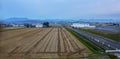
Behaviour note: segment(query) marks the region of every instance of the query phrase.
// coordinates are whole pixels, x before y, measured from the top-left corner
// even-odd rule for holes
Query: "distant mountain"
[[[23,24],[27,23],[31,24],[40,23],[46,22],[53,23],[68,23],[74,21],[72,20],[57,19],[48,19],[42,20],[38,19],[34,19],[22,18],[9,18],[4,20],[3,20],[0,22],[7,24],[12,24],[10,23],[19,24]]]
[[[76,21],[79,22],[85,22],[96,23],[96,22],[101,23],[120,23],[120,19],[80,19]]]
[[[27,23],[31,24],[40,23],[46,22],[53,23],[57,23],[61,24],[66,23],[72,23],[79,22],[82,23],[80,22],[86,23],[97,22],[101,23],[106,22],[119,22],[120,24],[120,20],[104,19],[81,19],[77,20],[67,19],[43,19],[45,20],[41,19],[35,19],[21,18],[7,18],[9,19],[1,20],[0,21],[1,23],[10,24],[12,23],[17,24],[23,24]]]
[[[10,23],[19,24],[30,23],[30,24],[35,23],[40,23],[44,21],[32,19],[24,18],[9,18],[1,21],[3,22],[1,23],[10,24]]]
[[[21,21],[30,20],[27,18],[9,18],[5,20],[9,21]]]

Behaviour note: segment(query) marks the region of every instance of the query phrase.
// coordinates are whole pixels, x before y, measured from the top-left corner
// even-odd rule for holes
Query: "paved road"
[[[93,34],[86,32],[76,29],[70,27],[66,27],[72,30],[85,37],[89,39],[88,40],[93,42],[95,44],[101,48],[101,47],[105,49],[105,50],[109,49],[107,47],[111,47],[115,49],[120,49],[120,43],[117,42],[107,38],[105,38],[101,36]],[[106,47],[104,47],[105,45]]]
[[[120,33],[120,28],[118,27],[110,27],[104,26],[106,27],[96,27],[95,29],[101,30],[109,32],[118,33]]]

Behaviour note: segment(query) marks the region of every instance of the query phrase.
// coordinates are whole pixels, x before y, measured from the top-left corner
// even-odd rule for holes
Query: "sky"
[[[120,19],[120,0],[0,0],[0,19],[4,19],[14,17],[26,18],[37,19]]]

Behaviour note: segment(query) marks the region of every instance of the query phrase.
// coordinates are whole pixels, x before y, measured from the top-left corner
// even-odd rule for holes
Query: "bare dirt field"
[[[0,58],[3,59],[34,59],[39,58],[37,59],[42,58],[68,58],[66,57],[72,58],[88,56],[90,53],[91,55],[91,51],[85,46],[80,42],[65,29],[63,28],[26,28],[24,29],[8,31],[5,31],[0,33],[1,34],[0,37]]]

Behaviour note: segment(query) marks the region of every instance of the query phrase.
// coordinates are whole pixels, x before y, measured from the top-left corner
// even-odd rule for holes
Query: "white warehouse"
[[[40,28],[43,27],[43,24],[36,24],[35,26],[36,28]]]
[[[86,23],[74,23],[70,26],[76,28],[95,28],[97,26],[91,26],[90,24]]]

